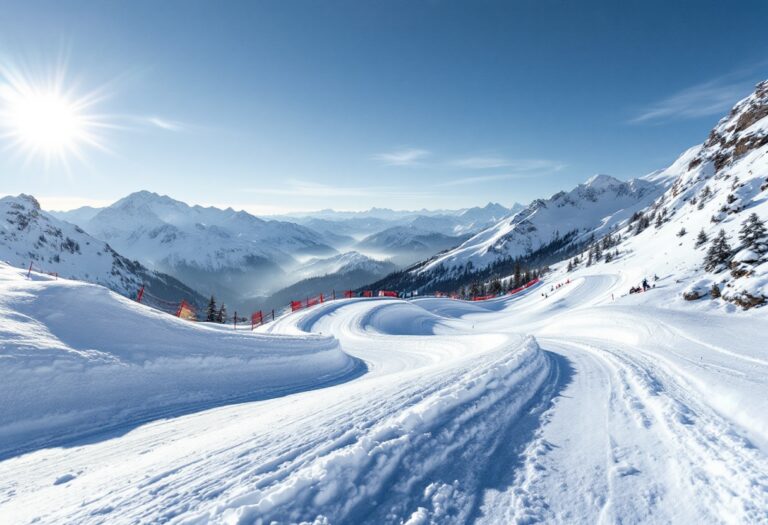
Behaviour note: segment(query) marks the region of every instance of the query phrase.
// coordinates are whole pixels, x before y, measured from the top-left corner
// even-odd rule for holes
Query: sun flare
[[[2,129],[2,136],[12,149],[28,158],[43,158],[48,164],[52,160],[58,160],[65,164],[71,156],[83,159],[83,149],[90,146],[104,149],[98,133],[99,128],[104,127],[103,121],[89,111],[98,98],[93,94],[83,97],[78,97],[63,88],[63,75],[57,75],[55,82],[35,82],[17,70],[2,67],[0,71],[0,125]]]

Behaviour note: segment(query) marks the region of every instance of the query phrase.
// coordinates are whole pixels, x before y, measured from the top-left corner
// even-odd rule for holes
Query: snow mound
[[[321,335],[269,336],[234,331],[229,327],[195,324],[150,309],[97,286],[73,281],[48,279],[26,280],[24,272],[0,263],[0,331],[3,341],[0,394],[6,408],[0,413],[0,456],[111,428],[127,428],[140,421],[195,410],[235,400],[264,398],[337,382],[361,373],[362,363],[343,352],[335,338]]]

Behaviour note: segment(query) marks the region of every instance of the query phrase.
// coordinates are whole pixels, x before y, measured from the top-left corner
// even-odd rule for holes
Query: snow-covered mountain
[[[337,254],[336,250],[324,243],[321,235],[303,226],[288,222],[260,219],[243,211],[211,207],[191,206],[168,197],[145,191],[141,191],[130,195],[101,210],[81,226],[94,236],[108,242],[118,250],[153,268],[172,274],[188,282],[206,294],[214,293],[234,301],[242,297],[256,296],[289,284],[293,279],[287,272],[298,266],[300,259],[310,256],[326,256]],[[66,219],[72,215],[58,214]]]
[[[387,288],[429,290],[458,288],[479,280],[507,278],[515,260],[531,267],[544,264],[555,268],[554,279],[576,278],[605,272],[621,276],[627,292],[653,277],[688,301],[710,299],[710,308],[748,308],[768,304],[768,132],[768,81],[763,82],[714,127],[705,142],[682,153],[669,167],[626,182],[599,174],[567,193],[563,191],[546,200],[537,200],[524,210],[469,239],[464,244],[427,261],[406,273],[395,274],[373,285]]]
[[[435,210],[399,211],[375,208],[361,212],[340,212],[328,210],[302,215],[290,215],[291,219],[324,234],[338,234],[350,237],[359,241],[366,237],[379,233],[396,226],[413,227],[431,233],[438,233],[449,236],[454,236],[477,232],[493,224],[502,218],[520,211],[525,206],[516,203],[509,209],[497,203],[489,203],[485,206],[451,210]]]
[[[172,198],[140,190],[103,209],[86,207],[66,212],[51,212],[57,217],[75,224],[124,253],[150,267],[173,275],[189,283],[205,294],[213,294],[230,304],[252,304],[254,299],[262,297],[307,278],[333,273],[330,269],[347,265],[351,256],[342,255],[335,264],[332,258],[350,251],[364,252],[370,261],[387,259],[399,266],[405,266],[432,256],[440,251],[457,245],[472,233],[515,211],[520,205],[510,209],[492,202],[485,206],[458,210],[440,210],[398,211],[374,208],[365,212],[338,212],[327,210],[301,217],[282,216],[290,220],[261,219],[242,211],[188,205]],[[375,268],[355,268],[372,278],[382,276],[382,265],[376,262]],[[319,268],[305,268],[307,264],[317,264]]]
[[[412,225],[410,226],[395,226],[367,237],[355,245],[356,249],[368,253],[387,255],[400,266],[406,266],[429,257],[443,250],[457,246],[469,236],[452,236],[437,232],[422,229]]]
[[[303,279],[322,276],[330,274],[339,274],[348,273],[354,271],[363,271],[377,275],[382,275],[397,268],[394,264],[388,261],[378,260],[355,251],[351,251],[326,258],[313,258],[307,261],[294,271],[294,275],[300,276]]]
[[[54,217],[41,210],[40,205],[34,197],[22,194],[16,197],[3,197],[0,202],[0,258],[15,266],[27,268],[31,264],[35,270],[57,274],[62,277],[98,283],[126,296],[133,297],[144,283],[153,295],[172,301],[186,299],[200,304],[203,298],[193,290],[168,275],[149,270],[140,263],[130,260],[116,252],[108,244],[89,235],[79,227]]]
[[[768,218],[768,80],[757,85],[755,92],[738,103],[714,128],[704,143],[687,151],[666,172],[679,173],[667,191],[624,228],[623,233],[625,240],[619,247],[627,254],[610,265],[622,265],[627,273],[634,271],[637,280],[650,274],[675,276],[676,284],[686,287],[681,293],[691,301],[703,298],[716,299],[715,305],[728,301],[744,307],[760,305],[768,301],[768,235],[764,229]]]
[[[519,257],[532,252],[559,237],[572,235],[574,241],[592,234],[599,235],[630,217],[632,213],[645,207],[664,191],[663,184],[641,179],[635,179],[624,182],[607,175],[596,175],[568,192],[562,191],[546,199],[537,199],[524,209],[500,221],[472,237],[456,248],[440,255],[421,267],[416,271],[427,272],[439,267],[447,269],[463,268],[469,263],[476,269],[481,269],[503,257]]]
[[[306,297],[323,294],[329,298],[335,290],[339,294],[345,290],[356,289],[366,284],[377,280],[397,270],[399,266],[388,260],[377,260],[354,251],[327,258],[316,258],[308,261],[292,274],[302,279],[267,297],[253,301],[254,309],[278,309],[283,308],[293,300],[300,300]]]

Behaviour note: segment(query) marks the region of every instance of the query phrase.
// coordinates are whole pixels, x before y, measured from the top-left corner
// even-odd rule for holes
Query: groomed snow
[[[365,366],[342,351],[336,339],[321,335],[266,336],[223,329],[219,325],[194,324],[151,309],[95,285],[34,274],[28,280],[25,272],[0,262],[0,345],[0,399],[4,400],[0,416],[0,457],[52,444],[67,443],[78,437],[107,430],[124,431],[143,421],[205,408],[226,402],[266,398],[346,380],[363,372]]]
[[[260,401],[223,406],[140,425],[121,435],[102,435],[10,458],[0,463],[0,514],[16,523],[139,523],[469,523],[763,523],[768,509],[768,357],[755,341],[768,327],[763,311],[735,314],[681,301],[677,284],[662,278],[655,289],[640,295],[624,295],[637,276],[621,265],[600,265],[567,275],[557,268],[542,285],[515,296],[476,304],[437,298],[340,300],[284,317],[253,335],[228,333],[236,341],[252,339],[254,350],[270,338],[318,339],[339,342],[342,351],[367,363],[367,373],[340,384]],[[206,331],[174,322],[170,330]]]

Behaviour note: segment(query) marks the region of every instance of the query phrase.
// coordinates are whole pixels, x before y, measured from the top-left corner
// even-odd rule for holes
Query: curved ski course
[[[263,331],[294,335],[309,331],[337,337],[344,351],[367,362],[368,373],[347,383],[263,401],[227,406],[147,424],[121,436],[66,448],[44,450],[0,462],[0,522],[10,516],[14,523],[135,523],[139,522],[220,523],[412,523],[762,523],[768,521],[768,431],[766,427],[768,362],[754,351],[753,334],[766,327],[763,319],[693,315],[642,304],[611,303],[611,293],[626,286],[619,275],[584,277],[543,297],[548,284],[516,296],[479,303],[426,298],[410,302],[388,299],[340,300],[280,319]]]

